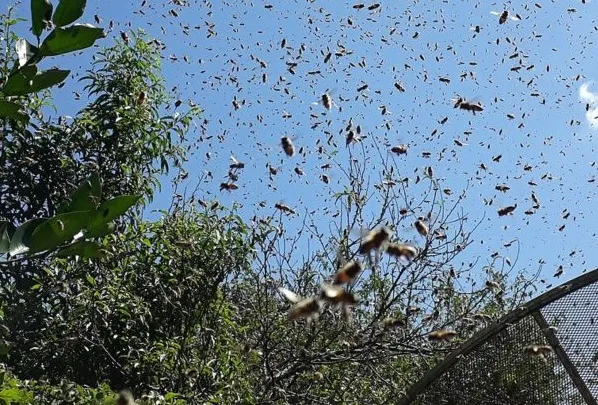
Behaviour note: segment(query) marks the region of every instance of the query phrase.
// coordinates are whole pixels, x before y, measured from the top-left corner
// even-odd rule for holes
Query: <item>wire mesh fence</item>
[[[497,324],[490,326],[465,343],[429,372],[409,390],[399,403],[418,405],[566,405],[597,404],[598,394],[598,270],[594,270],[546,293],[501,319]]]

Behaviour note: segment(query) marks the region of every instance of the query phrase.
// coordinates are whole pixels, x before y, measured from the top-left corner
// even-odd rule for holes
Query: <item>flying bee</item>
[[[220,186],[220,191],[225,190],[230,191],[239,189],[238,188],[238,186],[236,184],[232,183],[221,183]]]
[[[498,16],[499,16],[499,24],[502,24],[501,25],[505,23],[510,19],[514,21],[520,21],[521,19],[519,15],[511,16],[508,10],[505,10],[501,12],[491,11],[491,14]]]
[[[347,283],[351,281],[361,272],[363,268],[360,262],[356,260],[352,260],[341,267],[341,268],[336,275],[334,279],[334,284],[343,284]]]
[[[397,318],[387,317],[378,323],[380,327],[386,330],[391,329],[402,327],[406,325],[405,319],[401,318]]]
[[[281,203],[276,203],[275,206],[275,208],[286,214],[296,214],[296,211],[291,208],[288,206]]]
[[[546,364],[548,361],[547,357],[553,352],[553,348],[548,345],[529,345],[523,348],[523,352],[528,355],[542,359]]]
[[[336,306],[338,305],[347,306],[353,306],[357,304],[357,300],[355,296],[344,289],[340,286],[336,285],[332,285],[324,283],[322,285],[322,289],[320,297],[322,300]]]
[[[395,82],[394,86],[395,86],[396,89],[400,92],[405,92],[405,89],[403,85],[399,82]]]
[[[424,237],[427,237],[429,233],[429,229],[425,222],[423,217],[419,217],[417,221],[415,221],[413,225],[419,234]]]
[[[398,145],[394,146],[390,149],[391,151],[392,152],[398,155],[407,154],[408,150],[408,146],[406,145],[400,144],[402,145]]]
[[[497,212],[499,216],[503,216],[508,215],[513,213],[517,207],[517,204],[513,205],[504,207],[499,209]]]
[[[412,261],[417,254],[417,249],[413,246],[408,244],[402,243],[391,243],[387,246],[386,250],[389,255],[399,258],[408,263]]]
[[[333,103],[331,96],[327,93],[323,93],[321,97],[321,102],[325,109],[326,108],[327,110],[331,110]]]
[[[449,341],[456,337],[457,336],[457,332],[452,330],[448,330],[440,329],[442,330],[437,330],[432,332],[428,334],[428,340],[431,341]]]
[[[280,287],[278,290],[288,300],[294,304],[289,311],[288,316],[289,320],[295,320],[301,318],[305,318],[309,321],[317,319],[320,308],[320,303],[318,299],[314,297],[307,298],[303,298],[288,289]]]
[[[484,110],[483,106],[478,102],[479,103],[469,102],[464,99],[465,98],[459,97],[455,100],[454,108],[458,108],[462,109],[466,111],[471,111],[476,116],[476,112],[480,112]]]
[[[386,227],[382,227],[375,230],[370,231],[366,237],[363,240],[359,248],[359,253],[363,254],[368,253],[375,249],[380,249],[389,239],[391,234],[389,229]]]
[[[295,149],[293,144],[290,138],[284,135],[281,139],[281,143],[283,150],[287,156],[292,157],[295,153]]]

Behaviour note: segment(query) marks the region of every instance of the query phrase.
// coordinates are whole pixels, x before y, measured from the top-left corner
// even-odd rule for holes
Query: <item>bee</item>
[[[417,254],[417,249],[413,246],[408,244],[402,243],[391,243],[387,246],[386,250],[389,255],[396,257],[401,258],[409,262],[414,259]]]
[[[418,219],[413,225],[419,234],[424,237],[427,237],[429,233],[429,229],[427,225],[425,224],[424,219],[423,217],[419,217]]]
[[[130,391],[125,389],[126,390],[121,390],[118,395],[116,402],[117,405],[135,405],[136,403],[132,394]]]
[[[239,189],[238,188],[238,186],[236,184],[232,183],[221,183],[220,186],[220,191],[225,190],[230,191]]]
[[[499,209],[497,212],[499,216],[503,216],[508,215],[513,213],[517,207],[517,204],[513,205],[504,207]]]
[[[393,146],[390,151],[398,155],[407,154],[408,150],[408,146],[406,145],[401,145]]]
[[[486,280],[485,286],[490,290],[494,292],[501,292],[502,290],[500,284],[494,281],[488,280],[487,282]]]
[[[329,184],[329,177],[325,174],[321,174],[320,179],[321,177],[321,179],[325,184]]]
[[[496,190],[502,192],[506,192],[511,189],[510,188],[510,187],[504,184],[501,184],[501,185],[494,186]]]
[[[405,88],[404,87],[401,83],[397,82],[394,85],[396,89],[400,92],[405,92]]]
[[[331,96],[327,93],[323,93],[321,97],[321,102],[325,109],[326,108],[327,110],[331,110],[333,103]]]
[[[332,285],[324,283],[322,287],[320,298],[324,301],[336,306],[338,305],[347,306],[353,306],[357,304],[357,300],[355,296],[347,291],[343,288],[339,286]]]
[[[403,318],[396,318],[388,317],[379,322],[379,326],[386,330],[391,329],[402,327],[403,327],[407,324]]]
[[[548,345],[529,345],[525,347],[524,346],[523,350],[525,354],[532,356],[536,356],[541,357],[545,359],[545,356],[549,355],[554,352],[553,351],[552,347]]]
[[[295,167],[294,171],[295,171],[297,175],[301,176],[304,175],[304,171],[298,166],[296,167]]]
[[[382,227],[378,229],[370,231],[368,235],[364,238],[359,248],[359,253],[363,254],[368,253],[372,250],[379,249],[389,240],[390,236],[390,230],[386,227]]]
[[[520,15],[510,16],[509,10],[505,10],[501,12],[491,11],[491,14],[498,16],[499,16],[499,24],[501,24],[501,25],[505,23],[510,19],[514,21],[518,21],[521,20]]]
[[[319,300],[315,297],[303,298],[288,289],[280,287],[278,290],[288,300],[294,304],[289,311],[288,316],[289,320],[295,320],[301,318],[305,318],[309,321],[317,319],[321,305]]]
[[[281,203],[276,203],[274,207],[284,213],[289,214],[296,214],[296,211],[289,207]]]
[[[287,156],[292,157],[295,153],[295,149],[293,144],[290,138],[284,135],[281,139],[281,143],[283,150]]]
[[[341,267],[341,268],[336,275],[334,279],[334,284],[343,284],[347,283],[351,281],[361,272],[363,268],[360,262],[356,260],[352,260]]]
[[[145,102],[147,98],[147,94],[143,91],[142,90],[139,94],[137,101],[137,105],[143,105]]]
[[[449,341],[456,337],[457,336],[457,332],[456,331],[448,330],[440,329],[442,330],[437,330],[432,332],[428,334],[428,340],[431,341]]]
[[[469,102],[464,99],[460,97],[455,100],[454,108],[458,108],[462,109],[466,111],[471,111],[475,116],[476,112],[480,112],[484,110],[483,105],[482,107],[481,103],[477,103]]]

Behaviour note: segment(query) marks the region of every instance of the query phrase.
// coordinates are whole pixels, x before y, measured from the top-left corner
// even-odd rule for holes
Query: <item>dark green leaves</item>
[[[86,4],[86,0],[60,0],[52,19],[53,23],[58,27],[62,27],[66,25],[71,24],[83,15]]]
[[[83,258],[100,258],[105,256],[105,251],[102,246],[94,242],[90,241],[86,241],[82,240],[77,242],[62,249],[57,252],[57,256],[60,257],[79,256]]]
[[[16,229],[14,234],[11,239],[9,247],[9,254],[13,256],[25,253],[29,250],[30,239],[32,234],[35,230],[37,226],[46,221],[46,218],[36,218],[28,221],[24,223]]]
[[[72,238],[86,226],[89,216],[89,211],[79,211],[77,212],[71,212],[57,215],[38,225],[31,235],[29,243],[29,253],[33,253],[53,249],[63,244],[72,240]]]
[[[82,182],[72,195],[70,204],[67,211],[94,211],[100,201],[102,190],[99,175],[95,172],[94,174]]]
[[[31,78],[28,77],[20,71],[10,76],[6,83],[2,89],[2,92],[7,96],[25,95],[31,93],[37,92],[55,85],[59,84],[66,79],[70,72],[69,70],[51,69],[39,73]]]
[[[91,232],[96,232],[102,229],[110,222],[122,215],[140,199],[140,196],[128,195],[124,195],[112,199],[101,204],[90,219],[87,229]]]
[[[40,48],[40,56],[53,56],[75,51],[83,49],[92,46],[96,40],[105,36],[103,29],[87,24],[77,24],[64,28],[56,28],[44,40]]]
[[[52,18],[53,5],[47,0],[31,0],[32,29],[33,34],[39,38],[47,24]]]
[[[9,118],[21,121],[28,121],[29,116],[20,111],[21,109],[21,105],[17,103],[12,102],[0,99],[0,118]]]
[[[14,230],[10,222],[6,221],[0,221],[0,254],[4,254],[9,252],[10,242],[10,233]]]

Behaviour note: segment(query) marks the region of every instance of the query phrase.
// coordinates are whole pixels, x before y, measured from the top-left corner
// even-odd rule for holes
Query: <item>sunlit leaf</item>
[[[45,39],[40,48],[40,56],[53,56],[71,52],[87,48],[93,45],[96,40],[105,36],[105,34],[102,28],[98,28],[88,24],[77,24],[64,28],[55,28]]]
[[[53,23],[58,27],[62,27],[66,25],[70,24],[75,21],[83,15],[86,4],[86,0],[60,0],[52,18]]]
[[[94,242],[81,240],[58,251],[56,255],[59,257],[63,257],[78,256],[85,258],[100,258],[105,256],[105,251],[102,246]]]
[[[33,253],[52,249],[64,243],[69,241],[80,231],[84,228],[89,218],[90,211],[79,211],[60,214],[47,220],[36,228],[31,235],[29,246],[29,253]]]
[[[8,221],[0,221],[0,254],[4,254],[9,252],[10,244],[10,235],[14,230],[12,224]]]
[[[19,68],[24,66],[38,55],[39,49],[31,44],[25,39],[21,38],[16,42],[15,46],[18,58],[19,64]]]
[[[48,0],[31,0],[32,31],[34,35],[39,38],[43,31],[47,23],[46,22],[51,20],[52,16],[53,6]]]
[[[15,231],[11,239],[9,249],[9,255],[14,256],[19,254],[26,253],[29,249],[29,245],[31,236],[34,231],[38,226],[46,221],[46,218],[36,218],[28,221],[20,225]]]

